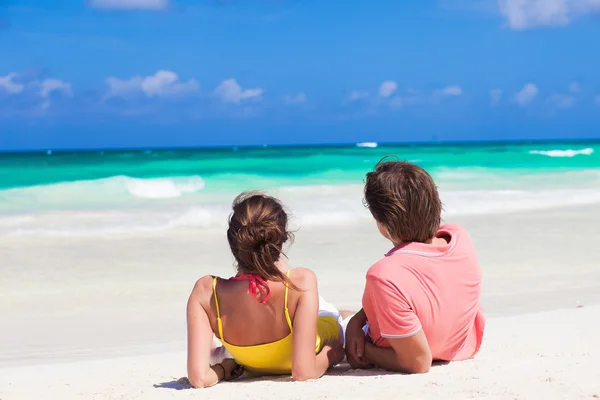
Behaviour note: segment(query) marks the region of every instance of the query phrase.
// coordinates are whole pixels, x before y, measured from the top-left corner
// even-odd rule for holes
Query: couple
[[[425,170],[408,162],[386,161],[378,164],[373,172],[366,174],[365,201],[382,235],[393,243],[393,248],[368,270],[361,308],[358,312],[339,311],[319,297],[316,275],[310,270],[303,268],[291,269],[282,256],[282,247],[292,237],[287,228],[288,217],[278,200],[259,194],[242,194],[235,200],[227,234],[231,250],[237,262],[237,276],[228,279],[206,276],[197,281],[187,304],[188,356],[187,363],[188,379],[193,387],[200,388],[213,386],[223,380],[232,380],[245,373],[251,376],[291,374],[295,380],[317,379],[346,357],[352,368],[376,367],[404,373],[428,373],[433,360],[456,361],[472,358],[479,350],[483,337],[485,321],[480,304],[481,274],[473,245],[466,231],[457,225],[440,226],[442,207],[435,183]],[[221,362],[213,363],[210,358],[220,351],[228,354]]]

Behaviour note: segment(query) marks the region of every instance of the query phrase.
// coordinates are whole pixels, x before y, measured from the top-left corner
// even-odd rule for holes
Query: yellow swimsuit
[[[227,343],[224,339],[222,323],[216,289],[218,277],[213,279],[213,290],[217,314],[218,329],[222,344],[229,352],[236,362],[244,367],[245,371],[252,375],[258,376],[263,375],[284,375],[291,374],[292,366],[293,329],[287,304],[288,296],[288,285],[286,284],[284,300],[284,307],[286,319],[290,330],[290,334],[284,338],[274,342],[259,345],[249,346],[238,346]],[[329,316],[320,316],[318,320],[316,344],[316,353],[318,354],[326,343],[332,339],[339,339],[340,333],[338,321],[335,317]]]

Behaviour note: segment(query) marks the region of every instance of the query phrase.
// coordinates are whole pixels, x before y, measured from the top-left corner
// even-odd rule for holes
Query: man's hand
[[[366,317],[364,311],[360,310],[349,322],[346,331],[346,344],[345,349],[347,358],[350,365],[354,369],[371,367],[369,363],[363,358],[366,339],[363,327],[366,321]]]
[[[220,364],[222,366],[225,373],[224,380],[229,381],[236,379],[243,375],[244,371],[243,367],[237,364],[234,359],[227,358],[223,360]]]
[[[329,362],[329,366],[332,367],[340,363],[343,359],[345,355],[343,344],[340,340],[335,339],[330,341],[324,346],[322,350],[327,356]]]

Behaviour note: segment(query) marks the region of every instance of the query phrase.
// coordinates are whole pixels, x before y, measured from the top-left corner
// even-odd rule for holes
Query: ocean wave
[[[560,189],[571,189],[597,188],[600,184],[600,169],[544,169],[534,170],[525,168],[517,169],[494,169],[481,167],[457,168],[438,167],[432,171],[432,176],[440,188],[444,190],[471,190],[475,189],[488,190],[534,190],[538,191]]]
[[[128,192],[132,195],[136,197],[153,199],[176,198],[188,193],[194,193],[204,189],[205,183],[200,176],[193,176],[182,178],[166,178],[144,179],[121,177],[125,182]]]
[[[174,212],[167,210],[153,209],[131,210],[117,210],[57,212],[38,213],[34,215],[24,216],[6,216],[0,219],[0,233],[18,236],[61,236],[70,237],[124,234],[133,234],[148,233],[183,228],[199,228],[224,227],[226,223],[226,214],[221,210],[193,207],[179,212]]]
[[[76,210],[5,216],[0,219],[0,234],[16,235],[85,236],[140,233],[186,229],[198,230],[215,229],[223,233],[226,227],[228,215],[231,211],[229,195],[219,201],[199,204],[196,200],[170,206],[150,207],[144,206],[113,210]],[[441,190],[440,194],[444,205],[444,218],[448,220],[461,215],[483,215],[540,210],[600,203],[600,189],[556,189],[552,190]],[[372,221],[372,217],[362,202],[362,188],[359,184],[336,187],[281,188],[270,193],[280,198],[290,212],[290,225],[292,229],[316,227],[342,227],[346,224]]]
[[[472,215],[493,214],[554,209],[564,207],[589,205],[600,203],[600,189],[549,189],[547,190],[481,190],[449,191],[441,193],[446,215]]]
[[[0,190],[0,234],[21,235],[60,235],[67,236],[125,234],[183,229],[223,229],[226,225],[233,198],[243,190],[257,189],[279,198],[291,213],[292,227],[340,226],[359,221],[371,221],[372,217],[363,204],[364,193],[363,174],[345,175],[342,170],[330,169],[318,174],[303,174],[259,175],[248,173],[224,173],[154,178],[138,178],[122,175],[102,179],[77,181]],[[488,214],[546,209],[577,205],[600,203],[600,169],[526,168],[518,169],[474,167],[457,168],[437,166],[431,172],[439,188],[446,216],[474,214]]]
[[[356,143],[357,148],[358,147],[369,148],[376,148],[378,147],[378,143],[376,142],[362,142],[360,143]]]
[[[0,212],[6,204],[27,209],[60,206],[61,208],[94,206],[109,206],[139,199],[172,199],[199,192],[205,188],[205,181],[199,176],[156,178],[135,178],[127,176],[115,176],[102,179],[74,181],[9,189],[0,191]]]
[[[593,154],[594,150],[593,148],[584,148],[586,149],[576,150],[571,149],[563,150],[533,150],[529,151],[529,154],[540,155],[551,157],[573,157],[579,155],[589,155]]]

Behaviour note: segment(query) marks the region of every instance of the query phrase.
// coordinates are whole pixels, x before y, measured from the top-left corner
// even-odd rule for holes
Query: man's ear
[[[376,221],[377,226],[380,233],[383,236],[387,239],[391,241],[391,240],[388,229],[382,224],[378,221]]]

